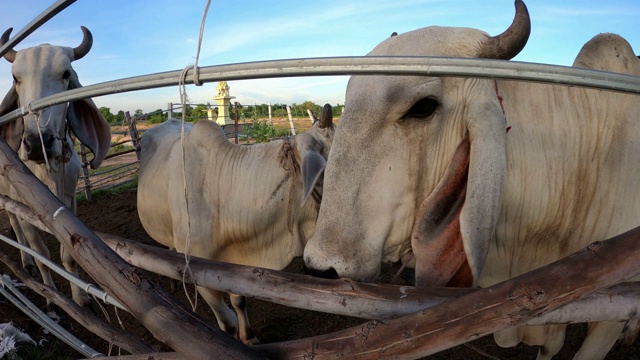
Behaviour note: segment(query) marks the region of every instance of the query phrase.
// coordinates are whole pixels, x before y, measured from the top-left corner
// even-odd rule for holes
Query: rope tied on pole
[[[182,163],[185,204],[187,212],[187,234],[185,242],[185,249],[184,253],[185,261],[185,270],[182,275],[182,281],[184,292],[194,312],[197,306],[197,286],[195,292],[195,301],[192,301],[191,297],[188,292],[186,286],[186,278],[188,273],[189,277],[194,278],[189,266],[190,258],[191,227],[187,183],[185,145],[184,141],[185,137],[186,108],[188,100],[188,96],[186,92],[186,79],[190,66],[188,66],[182,71],[178,85],[182,109],[181,143],[182,157]],[[193,67],[194,71],[194,85],[201,86],[202,84],[199,79],[198,63],[199,57],[206,19],[211,0],[207,0],[201,22],[195,60]]]

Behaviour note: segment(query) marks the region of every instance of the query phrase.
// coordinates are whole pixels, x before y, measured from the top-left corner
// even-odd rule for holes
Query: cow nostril
[[[53,135],[47,134],[43,134],[43,138],[45,146],[45,148],[47,151],[48,152],[52,149],[55,141],[55,137]]]
[[[31,152],[31,144],[27,139],[23,139],[23,145],[27,154],[30,154]]]
[[[332,267],[328,269],[324,270],[319,270],[310,268],[306,266],[304,266],[304,270],[307,275],[310,275],[316,277],[327,279],[339,279],[339,277],[336,270]]]
[[[23,140],[23,146],[29,160],[37,161],[44,161],[45,155],[50,158],[53,151],[53,146],[55,142],[55,137],[49,134],[42,134],[42,144],[39,135],[32,135],[26,136]],[[43,152],[43,142],[45,150],[44,148],[45,154]]]

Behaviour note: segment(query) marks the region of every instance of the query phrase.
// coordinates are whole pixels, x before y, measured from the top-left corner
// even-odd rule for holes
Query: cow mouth
[[[417,212],[411,239],[412,249],[416,258],[416,287],[444,286],[469,287],[473,285],[473,276],[464,249],[460,227],[460,215],[465,202],[470,152],[470,142],[467,134],[458,146],[448,166],[444,176],[434,190],[420,206]]]

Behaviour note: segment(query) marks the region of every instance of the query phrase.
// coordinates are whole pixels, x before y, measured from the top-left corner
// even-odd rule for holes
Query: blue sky
[[[207,19],[199,62],[200,66],[267,60],[308,57],[364,55],[394,31],[401,33],[429,25],[460,26],[479,28],[493,35],[500,33],[510,24],[514,13],[513,0],[428,0],[386,1],[369,0],[263,1],[254,0],[242,1],[212,0]],[[78,0],[16,47],[17,49],[42,43],[75,46],[81,41],[80,25],[88,27],[94,35],[94,46],[88,55],[74,64],[81,81],[85,85],[150,73],[183,69],[194,62],[200,23],[206,0],[169,1],[165,0]],[[514,60],[569,65],[583,44],[599,32],[620,33],[640,54],[640,32],[637,25],[640,17],[640,1],[632,0],[575,0],[569,1],[529,0],[527,4],[532,18],[532,34],[526,47]],[[343,104],[347,77],[307,77],[303,78],[230,81],[231,93],[241,104],[266,103],[300,103],[308,99],[317,103]],[[94,98],[97,105],[110,107],[112,112],[141,109],[146,112],[165,107],[168,102],[180,102],[177,86]],[[14,34],[54,1],[30,0],[0,0],[0,31],[13,26]],[[213,103],[216,83],[209,83],[200,87],[188,86],[187,91],[192,103]],[[9,89],[11,81],[10,64],[0,60],[0,90]]]

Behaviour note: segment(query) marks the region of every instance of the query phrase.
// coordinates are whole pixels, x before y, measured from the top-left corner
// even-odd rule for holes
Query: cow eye
[[[62,76],[64,80],[68,80],[70,78],[71,74],[69,70],[65,70],[62,75]]]
[[[18,79],[14,76],[13,75],[13,80],[15,84],[18,84],[19,83]]]
[[[433,115],[439,104],[437,100],[432,98],[427,97],[420,100],[413,105],[405,115],[404,118],[427,118]]]

